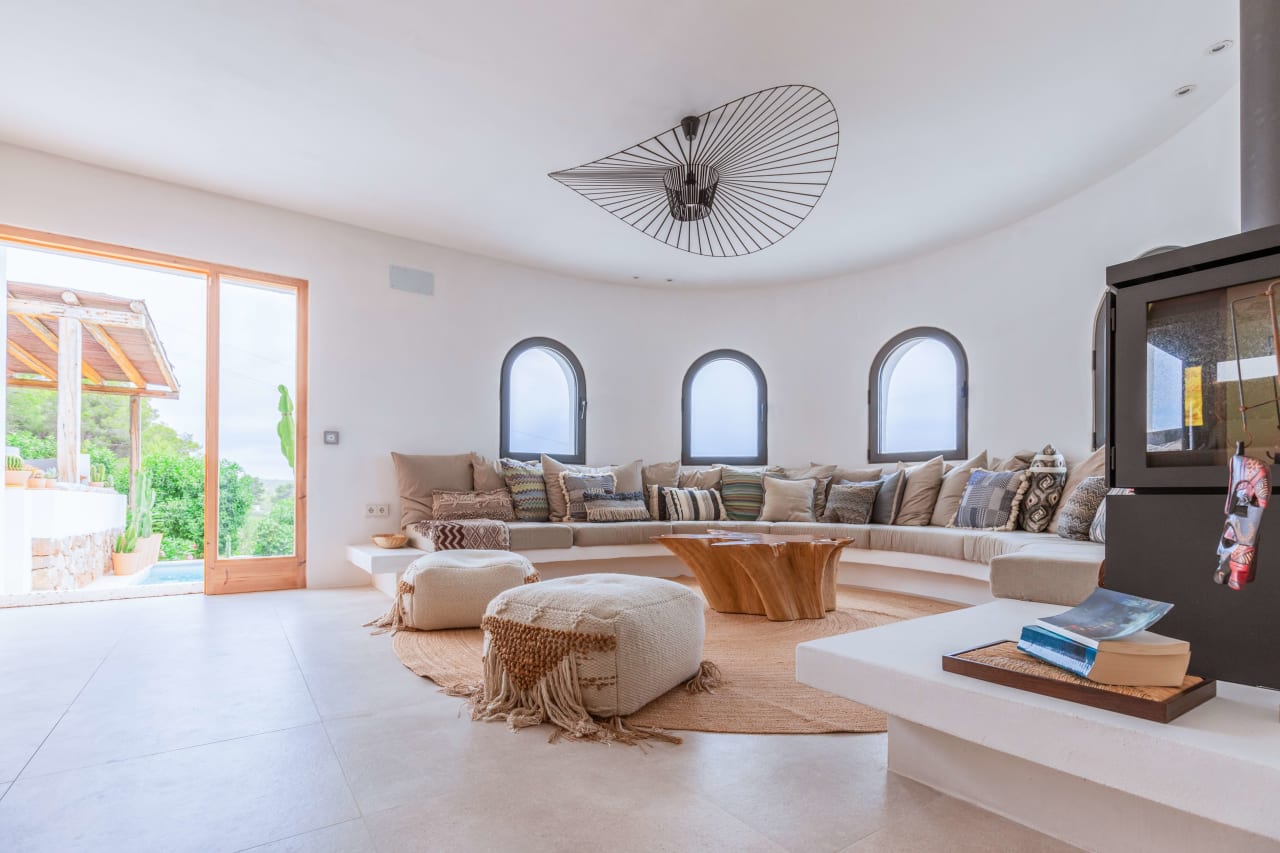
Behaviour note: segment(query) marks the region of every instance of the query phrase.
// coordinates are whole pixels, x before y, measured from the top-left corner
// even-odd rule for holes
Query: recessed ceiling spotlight
[[[1174,90],[1173,95],[1176,97],[1183,97],[1188,95],[1197,90],[1196,84],[1186,84]]]
[[[1234,41],[1230,39],[1225,39],[1215,43],[1208,48],[1208,53],[1213,54],[1223,53],[1234,45]]]

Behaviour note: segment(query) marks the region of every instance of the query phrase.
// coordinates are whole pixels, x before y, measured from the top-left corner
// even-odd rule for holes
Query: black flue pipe
[[[1241,197],[1242,231],[1280,224],[1280,3],[1275,0],[1240,0]]]

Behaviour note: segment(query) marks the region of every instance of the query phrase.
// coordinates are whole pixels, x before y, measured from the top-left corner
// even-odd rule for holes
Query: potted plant
[[[144,565],[150,565],[159,561],[161,549],[162,534],[153,532],[153,510],[156,498],[156,493],[149,476],[146,472],[139,472],[136,485],[137,492],[135,505],[138,521],[138,548],[147,556]]]
[[[131,508],[127,513],[125,528],[117,538],[111,559],[113,573],[118,576],[131,575],[143,568],[145,555],[139,547],[139,533],[137,517]]]
[[[31,469],[29,478],[27,484],[27,488],[35,490],[45,488],[45,481],[43,472],[38,469]]]
[[[58,479],[57,469],[55,467],[51,467],[44,470],[44,487],[51,489],[57,485]]]
[[[95,463],[90,466],[90,486],[101,488],[106,486],[106,466],[101,463]]]
[[[15,487],[24,487],[31,474],[30,470],[26,469],[20,456],[14,455],[6,455],[6,462],[5,485]]]

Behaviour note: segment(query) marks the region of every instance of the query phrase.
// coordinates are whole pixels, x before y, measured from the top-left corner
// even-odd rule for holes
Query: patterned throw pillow
[[[610,492],[592,489],[583,492],[583,498],[588,522],[648,521],[650,517],[642,492]]]
[[[434,520],[486,519],[511,523],[516,520],[511,495],[504,489],[480,492],[462,491],[434,490],[432,494],[432,509]]]
[[[584,493],[589,490],[603,491],[611,493],[615,490],[616,478],[612,473],[580,473],[564,470],[560,474],[561,484],[567,501],[568,513],[566,521],[587,521],[587,512],[583,497]]]
[[[829,493],[825,510],[821,520],[828,523],[861,524],[868,523],[878,494],[882,484],[878,481],[859,483],[843,482],[832,485]]]
[[[726,515],[729,520],[755,521],[759,518],[764,501],[764,488],[763,483],[764,469],[729,466],[724,466],[721,471],[721,491]]]
[[[658,487],[660,501],[665,509],[666,517],[672,521],[703,520],[727,520],[721,496],[717,491],[709,489]]]
[[[1029,532],[1046,532],[1060,502],[1067,475],[1066,458],[1051,444],[1045,446],[1041,453],[1034,456],[1027,471],[1029,485],[1023,504],[1021,528]]]
[[[546,522],[549,518],[549,504],[541,465],[537,463],[529,463],[505,458],[499,461],[507,487],[511,495],[516,518],[521,521],[538,522]]]
[[[1083,479],[1077,487],[1067,497],[1057,517],[1058,533],[1062,538],[1086,541],[1090,538],[1090,528],[1108,492],[1104,476],[1091,476]]]
[[[1022,500],[1028,486],[1026,471],[996,472],[976,470],[971,473],[955,519],[950,527],[1004,531],[1015,529]]]

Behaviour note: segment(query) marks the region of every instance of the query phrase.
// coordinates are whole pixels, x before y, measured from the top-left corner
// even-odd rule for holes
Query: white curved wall
[[[1003,453],[1053,440],[1072,457],[1087,451],[1090,425],[1089,357],[1091,322],[1107,266],[1159,244],[1196,242],[1238,231],[1238,110],[1234,91],[1173,139],[1110,178],[1036,216],[971,241],[892,267],[793,287],[734,291],[656,291],[584,282],[8,146],[0,146],[0,222],[306,278],[311,282],[310,433],[340,427],[344,443],[335,449],[313,441],[309,474],[310,507],[309,584],[317,586],[364,582],[368,577],[342,563],[343,546],[375,531],[361,511],[365,502],[396,502],[388,451],[497,453],[498,371],[508,347],[521,338],[544,334],[567,343],[583,362],[589,387],[588,458],[594,462],[676,459],[680,448],[680,384],[687,366],[699,355],[720,347],[740,349],[758,360],[769,380],[770,460],[786,464],[814,461],[859,462],[865,458],[867,369],[878,347],[893,334],[915,325],[937,325],[952,331],[967,348],[971,373],[970,446]],[[427,268],[436,273],[436,295],[427,298],[388,289],[388,263]]]

